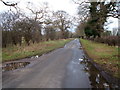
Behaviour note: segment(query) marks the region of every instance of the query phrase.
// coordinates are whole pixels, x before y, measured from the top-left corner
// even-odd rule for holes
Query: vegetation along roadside
[[[120,67],[119,55],[118,50],[120,49],[119,47],[109,46],[106,44],[99,43],[88,40],[82,39],[80,39],[81,42],[84,49],[90,58],[94,60],[93,61],[101,66],[104,70],[108,72],[115,77],[120,78],[119,72],[118,71],[120,70],[118,70]]]
[[[18,46],[20,45],[14,46],[10,46],[2,49],[2,62],[10,61],[11,60],[22,59],[23,58],[32,56],[37,55],[41,55],[45,53],[49,52],[53,50],[64,46],[64,45],[74,39],[59,39],[61,40],[47,41],[34,44],[30,44],[28,47],[28,45],[24,45]]]

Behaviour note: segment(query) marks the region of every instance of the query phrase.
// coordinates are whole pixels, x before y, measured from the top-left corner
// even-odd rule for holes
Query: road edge
[[[83,51],[86,55],[86,56],[89,60],[90,62],[96,69],[100,71],[100,73],[107,82],[111,84],[113,88],[119,88],[120,86],[120,82],[119,84],[120,80],[120,79],[117,78],[113,76],[108,72],[103,70],[103,68],[98,64],[94,62],[92,58],[90,58],[86,50],[85,49],[84,47],[83,49],[83,45],[80,40],[79,38],[79,41],[81,44]]]

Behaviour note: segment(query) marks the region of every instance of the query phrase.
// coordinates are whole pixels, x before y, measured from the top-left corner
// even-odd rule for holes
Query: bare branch
[[[34,10],[30,9],[31,8],[25,7],[28,9],[34,14],[35,14]]]
[[[80,6],[85,3],[89,3],[90,2],[84,1],[80,2],[80,3],[74,0],[73,1],[74,3],[80,5]]]
[[[8,4],[9,3],[2,1],[4,0],[0,0],[2,2],[3,2],[4,5],[9,6],[16,6],[17,4],[18,3],[14,3]]]
[[[25,8],[29,9],[34,15],[35,13],[35,21],[38,20],[42,19],[44,16],[44,11],[42,9],[38,11],[36,11],[32,9],[31,9],[28,7]],[[41,13],[41,17],[40,15]]]

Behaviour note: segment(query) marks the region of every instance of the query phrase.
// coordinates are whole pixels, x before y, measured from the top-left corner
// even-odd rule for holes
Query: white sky
[[[27,2],[32,2],[34,4],[38,5],[40,3],[44,2],[48,2],[48,4],[51,10],[57,11],[58,10],[63,10],[70,14],[70,15],[74,15],[73,16],[77,14],[77,5],[72,2],[74,1],[70,0],[3,0],[6,2],[18,2],[18,6],[26,12],[28,11],[25,9],[27,6],[28,5]],[[117,19],[112,18],[108,19],[108,21],[112,21],[114,23],[112,23],[106,27],[110,28],[108,29],[111,30],[116,27],[118,27],[118,19]],[[9,6],[5,6],[1,1],[0,4],[0,13],[4,11],[6,11],[10,9],[10,7]]]
[[[27,2],[34,2],[32,3],[36,4],[44,2],[48,2],[49,7],[53,10],[55,11],[59,10],[63,10],[67,12],[71,15],[75,15],[77,12],[77,5],[72,2],[74,1],[70,0],[3,0],[6,2],[11,2],[9,1],[14,2],[18,2],[18,6],[23,9],[25,9],[26,6],[27,8]],[[0,4],[0,12],[4,11],[10,8],[11,7],[5,6],[1,1]]]
[[[113,22],[111,23],[107,26],[104,28],[108,28],[108,30],[112,31],[114,27],[115,28],[118,29],[119,25],[118,26],[119,22],[117,18],[109,17],[107,21],[109,22]]]

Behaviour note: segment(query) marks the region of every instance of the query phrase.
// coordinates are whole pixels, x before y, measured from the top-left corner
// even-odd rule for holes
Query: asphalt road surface
[[[87,88],[96,87],[96,85],[101,87],[107,85],[105,86],[109,86],[103,79],[101,80],[102,84],[100,82],[99,76],[100,78],[99,72],[95,73],[97,72],[95,70],[91,70],[94,71],[94,75],[93,76],[91,71],[90,73],[90,67],[88,67],[88,64],[82,63],[83,59],[85,56],[85,55],[81,47],[81,44],[79,43],[79,39],[76,39],[72,41],[64,46],[64,48],[61,48],[53,51],[49,53],[36,58],[30,58],[26,59],[26,61],[30,61],[31,59],[31,64],[28,65],[24,68],[19,69],[11,71],[3,72],[3,82],[2,84],[3,88]],[[98,80],[98,81],[96,80],[97,78]],[[92,76],[92,80],[91,78]]]

